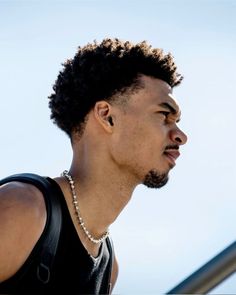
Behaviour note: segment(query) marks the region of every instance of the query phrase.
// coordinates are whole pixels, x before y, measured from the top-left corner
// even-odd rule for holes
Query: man
[[[109,234],[109,228],[129,201],[136,186],[141,183],[152,188],[159,188],[167,183],[169,171],[175,166],[175,162],[179,155],[179,147],[187,142],[187,137],[177,126],[180,116],[180,109],[172,94],[172,88],[181,82],[182,76],[177,73],[173,59],[170,54],[165,55],[161,49],[154,49],[145,42],[133,44],[115,39],[105,39],[99,45],[95,42],[79,48],[74,58],[66,62],[55,83],[49,104],[52,119],[70,138],[73,151],[73,158],[70,169],[52,181],[60,190],[61,197],[64,201],[63,205],[62,229],[52,278],[45,290],[59,290],[65,286],[80,293],[106,293],[108,283],[114,286],[119,268],[115,258],[112,269],[111,282],[106,280],[110,253],[107,249],[106,241]],[[47,214],[43,195],[35,186],[19,182],[11,182],[1,187],[0,194],[0,232],[1,236],[0,255],[0,282],[5,285],[24,268],[28,258],[42,234],[47,220]]]

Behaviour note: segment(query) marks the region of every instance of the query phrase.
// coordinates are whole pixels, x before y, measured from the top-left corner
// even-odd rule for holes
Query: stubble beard
[[[169,180],[168,173],[159,173],[158,171],[154,170],[150,170],[146,175],[143,182],[144,185],[150,188],[160,188],[164,186],[168,181]]]

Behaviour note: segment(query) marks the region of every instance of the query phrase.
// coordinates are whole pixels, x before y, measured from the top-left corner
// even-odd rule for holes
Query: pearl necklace
[[[81,227],[83,231],[90,241],[96,244],[100,243],[108,237],[109,233],[109,231],[106,232],[101,238],[97,239],[92,236],[85,226],[84,223],[83,219],[82,219],[78,205],[78,201],[77,196],[75,190],[74,182],[72,178],[72,177],[66,169],[62,174],[62,176],[66,177],[70,185],[73,199],[73,201],[72,201],[74,206],[75,212],[78,222]]]

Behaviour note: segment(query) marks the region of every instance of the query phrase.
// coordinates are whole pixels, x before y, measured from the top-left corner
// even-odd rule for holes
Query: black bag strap
[[[114,249],[113,242],[110,236],[108,236],[106,240],[109,253],[110,253],[109,266],[110,266],[109,269],[110,271],[108,275],[108,287],[107,294],[111,294],[111,290],[112,286],[111,279],[113,267],[114,261]]]
[[[62,218],[61,207],[60,202],[57,196],[57,191],[46,177],[43,177],[36,174],[30,173],[22,173],[9,176],[1,180],[0,181],[0,185],[13,181],[18,181],[34,185],[42,192],[44,197],[47,213],[47,218],[45,228],[45,237],[41,249],[39,256],[39,263],[37,269],[37,276],[39,281],[44,284],[48,283],[50,279],[50,274],[52,269],[54,258],[56,252],[60,234],[61,228]]]

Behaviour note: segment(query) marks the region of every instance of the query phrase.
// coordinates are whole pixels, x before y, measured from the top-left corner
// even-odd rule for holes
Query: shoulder
[[[21,182],[16,182],[14,181],[0,186],[0,205],[1,213],[0,215],[1,221],[10,222],[14,222],[16,227],[17,227],[16,221],[30,221],[40,223],[46,216],[46,209],[45,205],[44,198],[40,190],[39,190],[33,185]]]
[[[0,187],[0,241],[1,239],[0,248],[0,281],[3,281],[15,274],[17,271],[23,264],[29,255],[40,236],[44,228],[46,221],[46,209],[43,195],[37,188],[32,185],[19,182],[10,182],[1,186]]]

